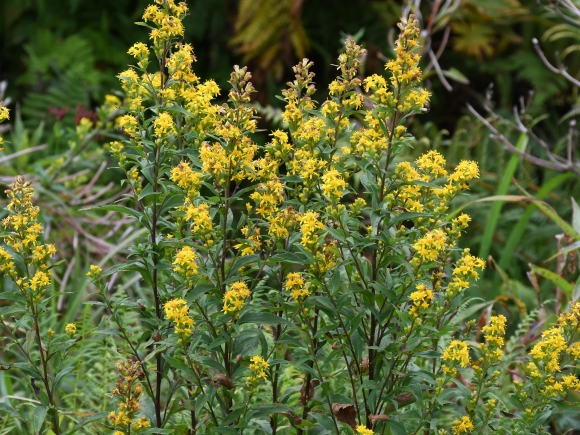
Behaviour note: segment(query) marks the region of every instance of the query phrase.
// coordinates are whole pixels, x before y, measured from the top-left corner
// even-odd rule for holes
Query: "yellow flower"
[[[140,60],[143,59],[147,58],[149,55],[149,48],[143,43],[140,42],[136,43],[129,49],[127,53]]]
[[[196,262],[197,258],[196,254],[190,246],[185,246],[177,253],[173,262],[173,269],[175,272],[183,277],[187,286],[193,286],[193,277],[197,275],[198,271],[198,266]]]
[[[318,214],[313,211],[307,211],[299,220],[301,226],[300,229],[302,233],[301,243],[304,247],[306,249],[312,253],[316,250],[315,248],[317,244],[320,231],[324,229],[324,225],[318,219]]]
[[[249,367],[251,375],[246,378],[246,385],[250,390],[252,393],[261,380],[267,380],[267,375],[266,370],[268,370],[270,366],[262,357],[258,356],[253,356],[251,360]]]
[[[28,284],[28,287],[35,292],[40,290],[49,285],[50,285],[50,279],[48,275],[44,272],[42,271],[37,271],[33,277]]]
[[[454,425],[453,423],[452,431],[455,435],[459,435],[463,434],[470,433],[474,428],[473,424],[468,416],[464,416],[459,420],[454,420]]]
[[[435,261],[443,250],[446,248],[447,238],[446,234],[440,229],[436,229],[429,232],[421,238],[416,241],[413,246],[420,258],[424,261]]]
[[[366,426],[360,425],[356,427],[356,431],[358,435],[374,435],[374,432],[370,429],[366,428]]]
[[[410,316],[415,318],[419,316],[420,311],[428,308],[430,304],[433,297],[433,292],[423,284],[417,284],[415,292],[411,293],[410,298],[413,302],[413,305],[409,311]]]
[[[241,310],[246,300],[251,294],[245,282],[239,281],[232,284],[231,286],[226,292],[224,296],[223,311],[226,314],[230,314],[234,315]]]
[[[174,127],[174,123],[172,118],[170,114],[163,112],[153,121],[155,133],[158,137],[163,137],[168,136],[175,131]]]
[[[75,323],[68,323],[65,328],[65,331],[68,336],[71,337],[75,335],[77,329]]]
[[[468,347],[467,343],[462,341],[453,340],[448,346],[443,353],[441,358],[452,366],[459,365],[463,368],[465,368],[469,365],[470,359]]]
[[[186,215],[186,220],[192,223],[192,232],[196,235],[204,235],[212,231],[213,227],[212,220],[210,213],[210,208],[209,204],[203,203],[199,205],[194,205],[190,202],[186,201],[185,209]]]
[[[444,167],[446,163],[445,159],[439,152],[435,151],[430,151],[420,156],[416,161],[417,166],[425,172],[429,174],[434,178],[444,177],[447,176],[447,172]]]
[[[192,171],[190,164],[186,162],[182,162],[171,170],[171,180],[179,187],[184,190],[187,196],[192,200],[198,193],[202,182],[203,174]]]
[[[90,278],[95,279],[99,277],[99,276],[102,272],[102,268],[96,265],[91,265],[86,275],[87,276]]]
[[[324,194],[333,202],[340,200],[347,186],[346,182],[341,175],[337,170],[333,168],[327,171],[322,177],[323,184],[321,186]]]
[[[553,327],[543,332],[542,337],[538,343],[534,346],[530,352],[530,356],[538,363],[541,363],[544,370],[547,374],[552,374],[560,371],[560,367],[559,358],[561,353],[567,351],[567,345],[560,327]]]
[[[286,290],[290,292],[292,298],[300,305],[310,294],[309,290],[305,289],[305,283],[300,273],[289,273],[287,276],[286,282],[285,284]]]
[[[0,122],[5,120],[10,119],[9,116],[9,109],[5,107],[0,105]]]
[[[175,323],[174,330],[176,334],[180,337],[180,343],[182,340],[186,340],[191,336],[193,329],[194,321],[189,314],[189,308],[185,300],[181,299],[173,299],[164,304],[165,315],[167,319]]]
[[[447,289],[446,293],[448,297],[453,298],[462,291],[469,287],[469,279],[479,279],[479,274],[477,269],[484,269],[485,263],[483,260],[471,255],[468,247],[463,252],[461,257],[453,271],[453,277]]]

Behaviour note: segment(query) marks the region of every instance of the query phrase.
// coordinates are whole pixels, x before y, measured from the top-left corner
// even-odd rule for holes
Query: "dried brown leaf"
[[[332,405],[332,413],[336,416],[338,421],[345,423],[349,425],[354,429],[356,428],[356,411],[353,405],[347,404],[336,403]]]

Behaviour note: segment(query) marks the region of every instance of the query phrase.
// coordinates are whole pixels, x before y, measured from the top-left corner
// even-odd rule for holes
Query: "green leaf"
[[[249,311],[245,311],[240,317],[238,321],[239,324],[251,324],[274,325],[288,323],[288,321],[272,313]]]
[[[535,274],[543,277],[547,279],[563,291],[570,297],[573,295],[574,289],[574,284],[567,281],[562,277],[556,273],[544,268],[530,264],[531,271]]]
[[[486,222],[478,257],[486,260],[490,251],[497,226],[503,205],[503,202],[495,202],[492,206]],[[505,169],[501,180],[496,192],[496,196],[505,195],[512,183],[512,179],[517,167],[520,157],[518,153],[513,153]],[[528,136],[522,133],[519,138],[515,148],[521,151],[525,151],[528,141]]]
[[[443,70],[442,73],[445,76],[457,82],[464,84],[469,84],[469,79],[460,71],[453,67],[452,67],[448,69],[450,70]]]
[[[391,429],[392,433],[399,435],[407,435],[406,429],[405,429],[404,425],[399,422],[398,422],[391,420],[387,420],[386,422],[387,426]]]
[[[113,211],[118,212],[125,215],[129,215],[138,219],[143,215],[139,211],[132,209],[128,207],[117,205],[107,205],[103,206],[90,207],[81,209],[79,211]]]
[[[572,217],[572,226],[577,233],[580,234],[580,207],[577,203],[573,197],[572,196],[571,201],[573,210]]]
[[[538,428],[543,425],[548,418],[549,418],[552,413],[552,409],[546,409],[541,412],[537,415],[536,416],[530,428],[532,430],[534,430]]]
[[[40,431],[44,422],[47,413],[49,409],[49,407],[43,406],[38,406],[34,408],[33,415],[33,427],[35,434],[41,433],[40,432]]]
[[[396,224],[402,221],[408,220],[412,220],[421,217],[431,217],[432,215],[431,213],[409,212],[405,212],[407,213],[402,213],[397,215],[388,222],[387,227],[390,228],[394,226]]]
[[[59,385],[63,378],[68,374],[76,367],[73,366],[69,366],[71,367],[67,367],[59,372],[56,376],[53,387],[53,391],[57,391]]]
[[[67,432],[67,435],[71,435],[79,430],[89,423],[90,423],[97,420],[103,419],[107,417],[109,413],[107,412],[100,412],[91,416],[73,428],[71,431]]]

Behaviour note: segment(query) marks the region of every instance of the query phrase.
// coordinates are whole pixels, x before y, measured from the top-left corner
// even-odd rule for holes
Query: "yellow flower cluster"
[[[503,354],[502,349],[504,345],[504,339],[507,319],[502,315],[497,316],[492,316],[490,320],[490,324],[482,328],[486,343],[480,345],[480,350],[482,353],[482,361],[483,365],[487,366],[502,360]]]
[[[0,122],[5,120],[10,119],[9,114],[9,110],[7,107],[0,105]]]
[[[374,435],[374,432],[370,429],[366,428],[366,426],[360,425],[356,427],[356,431],[358,435]]]
[[[282,114],[282,118],[285,123],[289,125],[291,131],[295,131],[298,125],[303,119],[307,110],[314,110],[314,104],[311,97],[316,91],[312,81],[315,74],[309,71],[313,64],[309,59],[305,59],[293,68],[295,75],[295,80],[289,84],[289,89],[283,90],[282,94],[286,102],[285,110]]]
[[[300,226],[300,230],[302,234],[301,241],[302,246],[308,251],[313,254],[315,253],[318,243],[318,239],[321,231],[325,228],[323,224],[319,219],[319,215],[313,211],[307,211],[304,215],[299,218]]]
[[[128,360],[123,362],[117,363],[117,367],[121,375],[112,391],[113,395],[119,397],[121,400],[118,406],[118,411],[111,411],[107,417],[116,430],[113,435],[128,435],[133,433],[137,433],[142,430],[151,427],[150,423],[146,417],[142,417],[136,418],[137,413],[141,410],[140,400],[142,393],[142,389],[140,380],[143,376],[140,361],[135,362]]]
[[[286,161],[289,155],[293,148],[289,142],[288,135],[285,131],[277,130],[270,134],[273,138],[271,142],[266,146],[265,150],[267,154],[272,160],[281,162],[282,161]]]
[[[185,285],[188,287],[192,287],[194,282],[193,278],[198,274],[198,266],[196,262],[197,258],[196,254],[190,246],[185,246],[179,251],[177,253],[173,262],[173,268],[174,272],[183,277]]]
[[[37,302],[43,299],[45,290],[51,285],[51,281],[48,269],[48,261],[56,252],[55,246],[51,244],[42,244],[39,240],[43,232],[43,228],[37,221],[39,208],[33,205],[32,201],[35,191],[23,177],[17,177],[6,192],[6,194],[10,201],[6,208],[9,214],[2,221],[2,225],[10,234],[3,237],[6,245],[25,260],[29,260],[35,270],[27,270],[27,276],[18,277],[14,260],[9,252],[0,245],[0,273],[8,275],[18,286],[22,295],[26,297],[31,296]]]
[[[318,157],[319,152],[312,152],[307,149],[300,149],[295,152],[293,160],[290,163],[290,173],[294,175],[298,175],[304,180],[306,195],[308,195],[308,189],[313,187],[319,178],[320,176],[320,171],[326,166],[326,162]]]
[[[192,71],[192,63],[196,60],[193,51],[193,47],[189,44],[185,44],[179,43],[176,50],[172,52],[170,57],[167,62],[167,66],[171,79],[179,81],[183,81],[189,83],[196,82],[199,80]]]
[[[88,277],[92,279],[96,279],[100,276],[102,272],[102,268],[96,265],[90,265],[89,270],[86,275]]]
[[[75,323],[68,323],[65,328],[65,333],[70,337],[74,336],[76,333],[77,328]]]
[[[277,239],[286,239],[289,235],[289,230],[295,227],[297,223],[297,215],[292,206],[290,206],[282,210],[271,216],[267,219],[269,224],[268,233],[272,238]]]
[[[459,164],[454,171],[448,178],[448,183],[443,187],[439,189],[435,189],[435,193],[446,200],[450,200],[463,190],[468,189],[468,181],[479,178],[480,175],[478,166],[476,162],[463,160]]]
[[[202,183],[203,176],[201,173],[193,171],[189,163],[187,162],[182,162],[177,166],[172,169],[170,178],[176,185],[182,189],[187,197],[192,200],[198,195],[200,187]]]
[[[234,246],[236,249],[240,250],[241,256],[253,255],[256,251],[262,247],[261,236],[261,232],[260,228],[254,228],[252,233],[248,236],[249,229],[247,226],[241,229],[242,234],[247,238],[240,243]]]
[[[553,327],[543,332],[541,340],[533,347],[529,354],[546,374],[553,374],[560,371],[560,364],[559,362],[560,354],[566,351],[567,347],[566,341],[564,338],[562,329],[558,327]]]
[[[189,313],[189,308],[185,300],[181,299],[173,299],[165,303],[164,307],[165,313],[165,317],[170,321],[175,322],[174,331],[180,337],[178,342],[182,343],[186,342],[190,337],[193,331],[194,322]]]
[[[413,245],[413,247],[422,261],[435,261],[439,256],[447,247],[447,237],[444,231],[440,229],[436,229],[429,232],[417,240]]]
[[[241,310],[246,300],[251,294],[248,288],[246,283],[242,281],[239,281],[232,284],[230,288],[225,292],[223,303],[223,309],[222,311],[226,314],[230,314],[234,316]]]
[[[453,298],[454,297],[469,287],[469,279],[479,280],[479,276],[478,269],[484,270],[485,264],[483,260],[471,255],[468,247],[463,252],[461,257],[458,261],[453,271],[453,277],[447,289],[446,293],[449,298]]]
[[[184,35],[184,28],[182,21],[188,10],[186,3],[182,2],[176,5],[174,0],[167,0],[162,3],[161,9],[155,5],[149,5],[146,9],[142,19],[146,22],[152,22],[156,27],[151,31],[150,36],[153,39],[156,51],[161,50],[162,45],[166,42]]]
[[[472,432],[474,428],[474,426],[472,422],[468,416],[464,416],[459,420],[454,420],[454,425],[453,423],[452,430],[453,434],[456,435],[468,434]]]
[[[334,168],[333,168],[326,171],[322,178],[322,190],[324,194],[329,198],[332,203],[335,203],[340,200],[347,186],[346,182],[338,171]]]
[[[442,177],[446,177],[448,173],[445,168],[446,163],[445,158],[438,152],[433,150],[424,154],[415,161],[417,165],[424,173],[430,175],[429,179],[434,179]]]
[[[189,222],[191,222],[191,228],[194,236],[205,236],[212,231],[213,227],[212,219],[210,213],[210,206],[206,203],[195,205],[188,201],[187,200],[184,207],[185,211],[185,219]]]
[[[433,292],[423,284],[417,284],[415,292],[411,293],[410,298],[413,302],[412,306],[409,311],[409,315],[413,318],[419,317],[420,311],[428,308],[433,298]]]
[[[170,114],[164,112],[159,114],[153,123],[154,127],[155,134],[159,137],[165,137],[175,132],[175,125],[173,119]]]
[[[279,206],[284,201],[284,186],[277,177],[259,184],[255,191],[249,196],[256,204],[255,210],[263,218],[269,218],[277,211]]]
[[[309,290],[307,289],[304,281],[300,273],[288,273],[285,285],[286,290],[290,292],[291,297],[293,298],[296,303],[301,304],[310,294]]]
[[[396,45],[396,58],[386,64],[385,68],[391,72],[391,83],[396,87],[411,86],[419,82],[422,76],[421,71],[418,65],[421,56],[411,51],[418,46],[418,38],[420,31],[418,24],[418,20],[415,19],[414,15],[409,15],[409,22],[403,18],[398,25],[401,30]]]
[[[4,106],[3,107],[0,103],[0,122],[2,122],[5,120],[9,119],[9,109]],[[3,150],[3,139],[1,135],[0,137],[0,152],[4,151]],[[2,255],[1,251],[0,253],[0,257]],[[1,268],[0,271],[1,273]]]
[[[258,384],[263,380],[267,380],[267,375],[266,370],[268,370],[270,366],[262,357],[258,356],[253,356],[251,360],[249,367],[251,375],[246,378],[246,386],[248,387],[250,394],[254,392]]]
[[[444,372],[450,375],[454,375],[456,372],[456,366],[458,365],[463,368],[465,368],[469,365],[470,361],[469,351],[467,343],[462,341],[457,340],[453,340],[447,347],[444,351],[441,358],[445,361],[445,365],[442,367]]]

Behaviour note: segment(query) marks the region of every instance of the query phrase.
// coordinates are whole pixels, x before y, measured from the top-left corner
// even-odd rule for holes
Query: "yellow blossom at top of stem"
[[[444,167],[446,163],[445,158],[438,152],[433,150],[424,154],[416,160],[417,166],[425,172],[435,178],[443,177],[447,176],[447,172]]]
[[[569,329],[572,333],[580,330],[580,302],[571,303],[570,309],[559,316],[558,320],[558,324],[568,331]]]
[[[143,43],[139,42],[137,43],[136,43],[129,49],[127,53],[140,60],[146,58],[149,54],[149,49],[147,45]]]
[[[473,424],[468,416],[464,416],[459,420],[454,420],[454,423],[452,429],[453,434],[456,435],[468,434],[472,432],[474,428]]]
[[[27,282],[27,286],[33,291],[36,292],[42,290],[46,287],[50,285],[51,282],[48,274],[42,271],[38,270],[31,279]]]
[[[473,179],[479,178],[480,174],[478,164],[473,161],[462,160],[451,175],[449,177],[449,181],[453,183],[460,184],[465,183]]]
[[[503,347],[504,343],[504,338],[506,327],[506,320],[507,322],[506,316],[500,315],[498,316],[493,316],[491,317],[489,325],[483,327],[482,330],[483,333],[487,342],[493,344],[498,347]]]
[[[326,171],[322,178],[322,190],[325,195],[333,202],[339,201],[347,187],[346,182],[338,171],[334,168]]]
[[[366,428],[366,426],[360,425],[356,427],[356,433],[359,435],[374,435],[374,432],[370,429]]]
[[[461,257],[456,264],[456,266],[453,271],[453,278],[449,285],[446,293],[451,299],[462,291],[468,288],[470,279],[479,279],[478,269],[484,269],[486,263],[481,259],[471,255],[468,247],[463,252]]]
[[[71,337],[74,335],[75,335],[77,328],[75,323],[68,323],[65,328],[65,331],[68,336]]]
[[[469,365],[470,359],[468,347],[467,343],[462,341],[457,340],[453,340],[447,347],[444,351],[441,358],[452,366],[459,365],[463,368],[465,368]]]
[[[223,312],[226,314],[230,314],[234,315],[241,310],[246,300],[251,294],[248,288],[246,283],[242,281],[239,281],[232,284],[230,288],[225,292],[223,303]]]
[[[188,222],[191,222],[191,229],[195,236],[204,235],[212,231],[213,227],[212,219],[210,213],[210,204],[204,203],[197,205],[192,204],[188,199],[184,206],[186,215],[185,218]]]
[[[302,233],[301,243],[305,248],[311,252],[315,250],[314,248],[317,243],[320,231],[324,229],[323,223],[319,221],[317,212],[311,211],[307,211],[303,216],[299,218],[300,225],[300,229]]]
[[[0,105],[0,122],[9,119],[9,110],[7,107]]]
[[[419,45],[418,38],[420,31],[418,27],[418,20],[411,14],[408,21],[404,17],[398,25],[401,30],[395,47],[396,57],[394,60],[387,62],[385,68],[391,72],[391,81],[396,87],[413,85],[421,80],[422,74],[418,64],[421,56],[411,51]]]
[[[95,279],[99,277],[99,276],[102,272],[102,268],[96,265],[90,265],[89,271],[87,272],[86,276],[88,276],[90,278]]]
[[[290,292],[291,296],[297,304],[301,304],[310,294],[309,290],[306,288],[305,283],[300,273],[288,273],[285,285],[286,290]]]
[[[164,306],[165,314],[166,318],[175,324],[174,328],[175,332],[180,338],[180,342],[189,338],[193,330],[194,322],[189,313],[189,308],[185,300],[179,298],[177,299],[173,299],[167,302]]]
[[[423,284],[418,284],[416,287],[416,291],[409,296],[413,303],[413,304],[409,311],[409,315],[415,318],[419,316],[420,311],[428,308],[433,298],[433,294],[432,290],[428,288]]]
[[[196,254],[190,246],[185,246],[177,253],[173,262],[173,269],[175,272],[183,277],[187,286],[191,286],[193,283],[193,277],[197,275],[198,271],[198,266],[196,262],[197,258]]]
[[[561,353],[566,351],[567,349],[566,341],[562,333],[562,329],[558,327],[553,327],[543,332],[540,340],[532,349],[529,354],[532,358],[538,362],[541,362],[544,368],[547,373],[554,373],[560,371],[560,367],[559,358]]]
[[[193,171],[189,163],[187,162],[182,162],[177,166],[173,168],[172,167],[170,179],[179,187],[184,190],[187,196],[191,199],[197,195],[199,191],[199,187],[202,185],[203,174]]]
[[[439,229],[434,230],[429,232],[415,242],[413,246],[420,258],[424,261],[435,261],[443,250],[447,247],[447,237],[443,230]]]
[[[153,121],[155,133],[158,137],[163,137],[167,136],[175,131],[175,126],[172,118],[170,114],[163,112]]]

